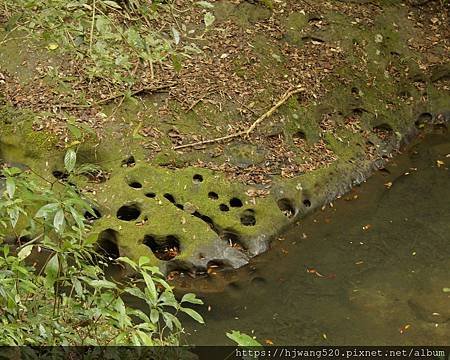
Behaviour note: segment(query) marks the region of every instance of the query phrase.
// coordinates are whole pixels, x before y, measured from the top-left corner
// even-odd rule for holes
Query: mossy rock
[[[99,233],[100,245],[108,242],[107,248],[116,246],[115,254],[127,255],[136,258],[141,255],[145,255],[152,259],[153,263],[167,270],[172,268],[205,269],[210,262],[218,262],[235,267],[243,265],[251,257],[267,249],[271,238],[290,221],[279,207],[275,197],[259,198],[252,197],[246,194],[247,186],[229,182],[221,175],[208,170],[190,167],[178,170],[172,170],[139,162],[116,169],[105,183],[92,185],[91,188],[95,194],[94,199],[101,218],[95,221],[95,231]],[[296,205],[291,205],[294,213]],[[168,254],[172,249],[172,255]]]

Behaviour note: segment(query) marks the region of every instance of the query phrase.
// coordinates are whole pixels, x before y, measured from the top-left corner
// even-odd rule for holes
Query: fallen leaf
[[[392,182],[388,182],[383,185],[388,189],[390,189],[392,187],[393,183]]]
[[[443,161],[439,160],[436,161],[438,167],[440,167],[444,165],[445,163]]]
[[[401,328],[400,329],[400,333],[402,334],[412,326],[409,324],[407,324]]]
[[[52,43],[48,45],[47,48],[47,49],[52,51],[57,49],[59,46],[59,45],[55,43]]]
[[[268,339],[265,339],[265,343],[268,345],[273,345],[274,344],[272,340]]]

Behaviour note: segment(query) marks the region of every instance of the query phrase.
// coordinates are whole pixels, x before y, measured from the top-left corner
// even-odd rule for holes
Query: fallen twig
[[[259,124],[269,117],[281,106],[292,96],[305,90],[304,88],[298,87],[286,92],[276,104],[265,113],[252,123],[252,125],[246,130],[241,131],[225,136],[212,139],[195,142],[182,145],[175,146],[174,149],[176,150],[184,148],[192,147],[220,142],[243,136],[249,136],[255,129]]]

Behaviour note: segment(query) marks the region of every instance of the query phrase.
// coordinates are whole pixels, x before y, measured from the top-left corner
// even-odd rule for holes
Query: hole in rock
[[[52,173],[53,176],[57,179],[62,181],[66,180],[69,176],[69,174],[68,173],[57,170],[54,170]]]
[[[135,204],[131,204],[129,205],[125,205],[119,208],[117,212],[117,218],[121,220],[128,221],[136,220],[139,216],[140,216],[141,212],[140,208]]]
[[[366,110],[361,108],[356,108],[352,110],[353,115],[358,116],[358,117],[362,116],[365,111],[366,113]]]
[[[199,183],[203,182],[203,176],[199,174],[195,174],[193,177],[194,184],[195,183]]]
[[[385,140],[386,140],[392,135],[393,131],[392,127],[389,124],[385,123],[384,123],[373,127],[374,134],[375,133],[380,139]]]
[[[224,212],[225,212],[229,211],[229,207],[225,204],[220,204],[219,207],[220,210]]]
[[[433,118],[432,114],[431,113],[425,112],[426,113],[421,113],[418,117],[415,123],[415,125],[419,127],[423,125],[431,122]]]
[[[315,15],[311,15],[308,20],[308,23],[312,23],[319,22],[322,20],[321,17]]]
[[[207,273],[210,274],[215,274],[215,272],[223,270],[230,270],[233,268],[232,267],[227,261],[223,260],[210,260],[207,264]]]
[[[121,161],[122,166],[127,167],[131,167],[135,165],[136,164],[134,156],[130,155],[132,156],[129,156],[129,157]]]
[[[163,195],[164,197],[165,198],[172,203],[175,204],[175,199],[172,194],[168,193],[166,193]]]
[[[197,211],[196,211],[192,213],[192,215],[200,219],[206,223],[213,229],[215,229],[215,226],[213,220],[209,217],[200,213]]]
[[[302,140],[306,140],[306,136],[304,132],[302,131],[298,131],[293,134],[293,139],[295,143],[296,139],[297,141]]]
[[[176,257],[180,252],[180,244],[178,238],[172,235],[169,235],[163,238],[157,238],[153,236],[149,235],[145,235],[143,242],[144,245],[148,246],[156,257],[161,260],[167,261],[172,259]]]
[[[244,211],[240,218],[240,221],[242,225],[247,226],[252,226],[256,225],[256,219],[254,213],[254,211],[250,209],[248,209]]]
[[[132,181],[134,182],[130,182],[128,185],[133,188],[138,189],[142,188],[142,184],[136,181]]]
[[[151,198],[155,198],[156,196],[156,194],[152,192],[149,192],[145,194],[146,197]]]
[[[233,207],[242,207],[243,205],[242,201],[238,198],[234,197],[235,198],[230,199],[230,206]]]
[[[302,41],[307,42],[324,43],[325,41],[325,40],[315,36],[303,36],[301,39]]]
[[[373,128],[375,130],[387,131],[391,132],[393,130],[391,126],[389,124],[385,123],[378,125]]]
[[[241,241],[241,240],[238,234],[232,230],[224,230],[220,236],[221,239],[227,242],[229,246],[237,249],[242,251],[246,249],[246,248]]]
[[[296,212],[295,207],[293,204],[292,200],[291,200],[287,198],[282,198],[277,201],[277,204],[280,210],[286,217],[291,218],[295,215]]]
[[[96,247],[98,253],[110,260],[114,260],[120,257],[120,251],[117,242],[118,233],[114,230],[110,229],[106,229],[100,233],[97,240]]]
[[[440,124],[435,124],[433,125],[433,129],[434,131],[442,134],[446,134],[448,132],[448,128],[446,124],[442,123]]]
[[[303,203],[305,207],[310,207],[311,205],[311,201],[309,199],[305,199],[304,201],[303,199]]]
[[[265,284],[268,282],[262,277],[257,276],[255,277],[251,280],[251,284],[253,285],[260,286],[266,285]]]
[[[217,200],[219,197],[217,193],[213,192],[209,192],[208,195],[209,198],[213,200]]]
[[[87,211],[84,213],[84,218],[89,221],[93,221],[97,219],[101,218],[102,215],[101,214],[99,210],[95,208],[92,208],[92,209],[94,213],[93,215],[91,212]]]

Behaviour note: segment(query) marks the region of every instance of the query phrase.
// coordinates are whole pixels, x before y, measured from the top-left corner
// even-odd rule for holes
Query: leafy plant
[[[124,1],[100,0],[82,0],[76,1],[54,0],[49,1],[27,0],[6,0],[5,7],[10,15],[6,28],[11,30],[17,28],[25,30],[38,41],[44,40],[48,51],[59,51],[72,55],[83,61],[85,73],[89,79],[106,79],[110,84],[125,85],[130,86],[136,82],[136,71],[140,66],[149,68],[151,72],[151,78],[155,77],[155,64],[173,60],[179,61],[178,54],[185,54],[199,49],[192,44],[176,49],[180,41],[180,34],[176,29],[172,32],[173,38],[168,37],[162,33],[155,21],[162,6],[156,1],[132,0]]]
[[[4,243],[0,247],[0,345],[156,345],[179,344],[182,326],[177,316],[181,311],[199,322],[203,322],[202,317],[187,304],[203,304],[194,294],[187,294],[179,301],[175,298],[172,289],[158,269],[149,265],[149,258],[141,257],[137,263],[125,257],[119,258],[118,263],[132,268],[138,276],[126,280],[124,284],[108,279],[104,271],[104,264],[94,245],[96,238],[88,235],[89,226],[83,216],[84,212],[94,213],[89,203],[70,186],[59,182],[57,186],[40,182],[29,173],[16,168],[3,168],[1,174],[5,181],[5,187],[0,200],[0,224],[3,230],[3,240],[7,239],[6,234],[12,234],[23,243],[16,248]],[[70,148],[65,155],[66,171],[76,169],[76,152]],[[131,307],[124,302],[123,296],[135,297],[145,304],[145,309]]]

